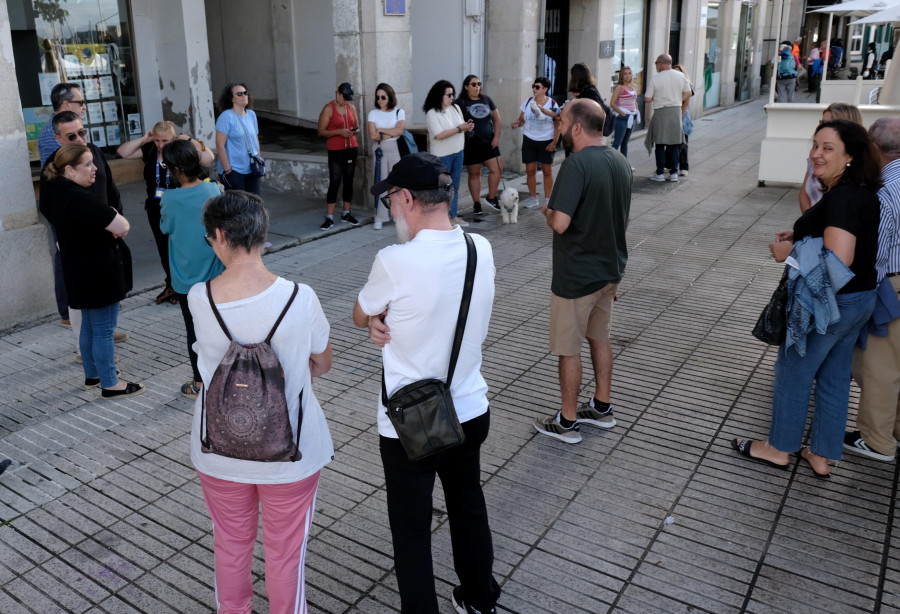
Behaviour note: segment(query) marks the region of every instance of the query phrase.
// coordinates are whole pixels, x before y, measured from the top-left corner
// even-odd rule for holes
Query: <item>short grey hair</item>
[[[890,118],[880,118],[873,122],[869,128],[868,132],[871,139],[883,154],[900,159],[900,118],[894,117]]]
[[[223,229],[228,246],[233,249],[242,248],[248,250],[260,246],[265,242],[269,223],[269,215],[263,200],[257,195],[238,190],[233,190],[207,200],[202,209],[202,220],[208,235],[213,236],[216,229]]]
[[[414,200],[427,212],[434,210],[439,205],[446,205],[448,206],[453,197],[454,190],[451,175],[443,172],[439,177],[437,188],[421,190],[409,190]]]

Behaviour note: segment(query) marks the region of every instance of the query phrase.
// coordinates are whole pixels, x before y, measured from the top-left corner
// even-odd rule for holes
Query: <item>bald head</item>
[[[668,70],[672,68],[672,57],[668,54],[662,54],[657,57],[655,63],[658,71]]]
[[[882,158],[882,163],[886,164],[892,161],[900,158],[900,117],[892,117],[888,118],[881,118],[872,123],[868,131],[870,137],[878,148]]]

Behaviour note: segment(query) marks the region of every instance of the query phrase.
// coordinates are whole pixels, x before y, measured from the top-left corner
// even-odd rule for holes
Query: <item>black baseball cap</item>
[[[343,82],[338,87],[338,93],[340,93],[344,99],[348,101],[352,101],[354,96],[351,84],[347,82]]]
[[[440,159],[435,155],[424,152],[420,152],[403,157],[394,165],[387,178],[377,183],[370,188],[370,192],[376,197],[394,187],[405,188],[411,190],[425,190],[436,189],[440,187],[440,177],[445,174],[449,175],[449,171]]]

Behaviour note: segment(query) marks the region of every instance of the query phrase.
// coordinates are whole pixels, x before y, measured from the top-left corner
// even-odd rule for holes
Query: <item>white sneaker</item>
[[[383,227],[383,223],[380,221],[375,221],[373,224],[373,229],[377,230],[381,230]]]
[[[533,208],[539,206],[540,202],[536,196],[532,196],[527,199],[520,205],[524,208]]]
[[[663,174],[653,174],[648,178],[652,181],[662,182],[666,181],[666,176]]]
[[[632,172],[636,172],[637,169],[636,168],[632,166],[631,168]]]
[[[689,173],[689,171],[685,170],[680,170],[678,174],[682,177],[688,177]]]
[[[666,180],[669,182],[677,182],[679,181],[678,176],[676,173],[670,173]]]
[[[468,227],[469,223],[458,217],[453,217],[455,218],[450,218],[451,224],[455,225],[459,225],[461,227]]]

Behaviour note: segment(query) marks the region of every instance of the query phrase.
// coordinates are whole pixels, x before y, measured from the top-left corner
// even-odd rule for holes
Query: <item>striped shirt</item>
[[[41,166],[45,165],[46,161],[52,153],[59,149],[60,145],[55,136],[52,126],[52,121],[55,116],[55,112],[40,131],[38,138],[38,150]]]
[[[882,168],[882,178],[883,186],[878,193],[880,204],[880,215],[878,247],[876,260],[877,278],[879,282],[888,274],[900,272],[900,159],[896,159]]]

